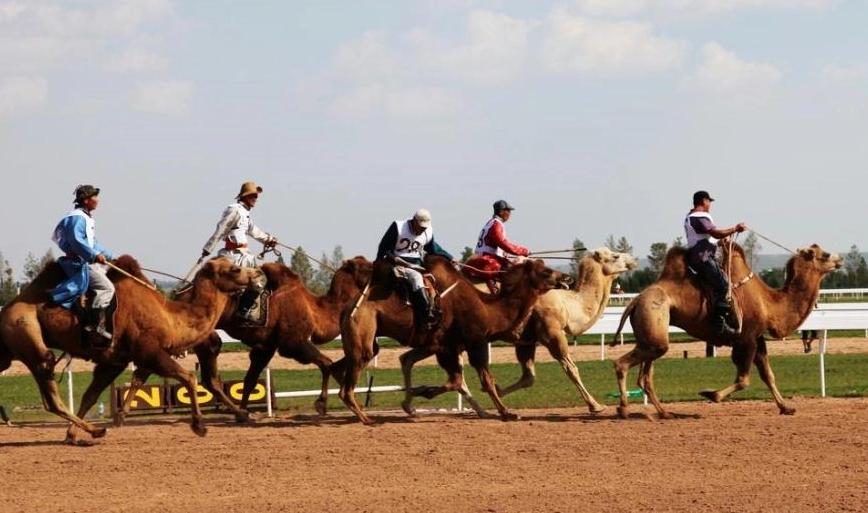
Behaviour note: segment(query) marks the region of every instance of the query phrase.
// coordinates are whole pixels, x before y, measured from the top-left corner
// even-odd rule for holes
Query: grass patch
[[[728,358],[696,358],[688,359],[660,359],[655,365],[655,382],[663,402],[700,400],[698,391],[708,388],[721,388],[734,380],[736,370]],[[504,400],[512,408],[585,407],[575,389],[563,374],[558,363],[538,363],[536,386],[512,394]],[[826,360],[827,395],[837,397],[868,397],[868,354],[827,355]],[[785,397],[800,396],[819,397],[818,355],[772,356],[772,363],[780,390]],[[0,377],[0,401],[15,420],[51,419],[55,417],[44,412],[34,381],[30,376]],[[608,361],[581,361],[578,365],[583,381],[597,400],[614,405],[617,399],[608,396],[617,390],[612,363]],[[314,370],[280,370],[272,372],[275,391],[319,389],[319,371]],[[364,402],[368,376],[374,376],[374,385],[389,385],[402,383],[399,369],[369,369],[363,372],[357,392],[360,402]],[[751,387],[732,396],[734,400],[754,399],[771,400],[771,394],[753,370]],[[414,373],[414,384],[440,385],[446,376],[438,367],[419,366]],[[372,395],[372,409],[398,409],[403,396],[400,392]],[[500,385],[509,384],[519,377],[519,367],[514,364],[498,364],[491,366]],[[296,412],[312,412],[313,398],[279,399],[277,408]],[[416,406],[422,408],[453,408],[456,404],[456,394],[450,393],[433,400],[417,399]],[[467,367],[466,378],[473,394],[488,410],[493,408],[487,394],[481,392],[475,371]],[[77,402],[90,380],[90,373],[75,373],[75,397]],[[244,371],[227,371],[222,376],[227,380],[243,378]],[[343,405],[337,397],[330,397],[331,410],[343,410]],[[636,369],[630,375],[628,386],[635,389]],[[122,383],[130,380],[130,373],[125,373],[117,382]],[[60,385],[62,397],[66,398],[66,383]],[[101,398],[108,412],[108,393]]]

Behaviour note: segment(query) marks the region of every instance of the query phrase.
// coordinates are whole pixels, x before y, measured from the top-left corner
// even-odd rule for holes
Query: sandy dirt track
[[[114,429],[93,448],[59,446],[65,427],[56,423],[0,428],[0,508],[5,513],[69,511],[180,512],[376,511],[393,512],[664,511],[716,512],[721,511],[865,511],[868,500],[868,399],[795,399],[796,416],[781,417],[770,402],[690,403],[670,404],[673,412],[701,416],[649,422],[637,412],[633,419],[593,418],[575,410],[524,411],[522,421],[509,423],[469,416],[431,415],[412,420],[397,414],[377,414],[385,422],[371,429],[345,416],[331,416],[318,424],[312,417],[289,417],[242,427],[211,416],[209,435],[196,438],[183,420],[136,420],[124,428]]]
[[[868,338],[839,338],[829,339],[827,350],[828,354],[863,353],[868,352]],[[686,342],[673,344],[665,357],[682,358],[685,350],[690,358],[705,357],[705,342]],[[230,352],[219,355],[219,368],[226,370],[246,370],[249,365],[248,353],[244,352]],[[800,339],[789,339],[785,341],[769,341],[769,351],[771,355],[792,354],[803,354],[803,345]],[[599,360],[600,355],[600,345],[571,346],[570,351],[575,361]],[[386,348],[381,351],[377,363],[381,368],[399,368],[398,356],[406,350],[402,348]],[[513,347],[495,347],[492,351],[492,362],[497,363],[516,363]],[[316,369],[315,365],[302,365],[293,360],[276,356],[271,363],[271,369]],[[613,360],[633,348],[632,343],[606,348],[606,357]],[[30,373],[24,365],[16,360],[4,375],[26,375]],[[92,363],[81,360],[73,360],[72,367],[73,371],[90,371],[93,367]],[[545,347],[537,347],[537,362],[553,361]],[[192,354],[178,361],[188,369],[194,369],[197,361],[196,356]],[[341,349],[325,349],[324,353],[335,361],[344,355]],[[718,356],[728,358],[731,352],[729,347],[718,348]],[[419,365],[437,365],[433,357],[419,363]],[[814,355],[819,350],[819,342],[814,342],[812,348]]]

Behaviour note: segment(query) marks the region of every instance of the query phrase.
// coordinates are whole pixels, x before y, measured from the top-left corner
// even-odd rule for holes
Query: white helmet
[[[422,228],[427,228],[431,226],[431,215],[428,210],[423,208],[416,211],[413,218]]]

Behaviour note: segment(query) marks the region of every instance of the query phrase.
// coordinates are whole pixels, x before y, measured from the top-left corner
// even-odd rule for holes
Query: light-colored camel
[[[0,370],[7,368],[13,359],[19,359],[28,367],[37,383],[46,409],[71,422],[67,435],[67,443],[78,443],[78,427],[96,438],[105,436],[105,429],[82,420],[104,389],[133,361],[138,367],[151,369],[164,377],[175,378],[190,390],[196,390],[197,382],[195,375],[185,370],[172,358],[208,336],[213,330],[231,294],[249,286],[262,279],[262,273],[257,270],[241,268],[221,258],[208,261],[197,274],[193,283],[193,299],[189,302],[168,301],[160,294],[112,270],[108,276],[116,285],[118,307],[114,319],[114,345],[107,351],[87,351],[81,343],[81,327],[74,313],[50,303],[47,292],[65,276],[57,263],[50,263],[19,296],[0,312]],[[85,392],[77,415],[73,415],[64,405],[53,377],[56,360],[49,348],[59,349],[79,358],[91,358],[96,362],[91,383]],[[206,432],[194,392],[191,396],[193,409],[191,428],[202,437]],[[114,263],[141,279],[145,279],[136,261],[128,256],[122,256]]]
[[[709,302],[697,279],[688,271],[685,249],[673,247],[667,255],[664,270],[658,281],[647,288],[629,304],[623,315],[618,334],[629,317],[637,341],[635,348],[617,360],[615,366],[620,394],[619,416],[628,417],[627,374],[631,367],[639,365],[638,385],[647,395],[662,418],[672,417],[662,406],[654,388],[653,362],[668,351],[668,326],[673,325],[683,329],[692,336],[719,345],[732,346],[732,359],[738,372],[734,384],[719,390],[702,392],[703,396],[715,402],[721,401],[732,393],[748,386],[751,363],[755,364],[761,377],[771,392],[781,414],[794,414],[794,408],[786,404],[777,388],[768,357],[765,336],[767,332],[774,338],[782,338],[793,332],[806,318],[816,303],[822,278],[828,273],[841,267],[842,258],[838,255],[827,252],[815,244],[799,250],[788,260],[786,281],[781,289],[772,289],[751,271],[740,246],[732,244],[730,272],[737,306],[741,314],[741,332],[731,336],[723,336],[713,330],[709,314]],[[724,241],[724,264],[729,262],[728,244]]]
[[[621,274],[637,268],[637,260],[628,253],[613,252],[609,248],[601,247],[583,256],[578,263],[578,277],[574,290],[553,290],[546,293],[537,301],[527,326],[519,340],[514,342],[516,356],[522,367],[522,376],[513,384],[501,390],[503,396],[520,389],[532,386],[535,380],[534,361],[537,343],[544,345],[555,360],[559,362],[566,375],[574,385],[592,413],[602,412],[605,408],[588,392],[570,355],[567,336],[578,336],[585,332],[602,316],[607,305],[614,280]]]
[[[514,267],[502,277],[502,293],[497,296],[481,293],[444,258],[428,255],[425,265],[434,276],[439,290],[450,291],[439,298],[443,317],[433,333],[415,334],[412,311],[396,293],[392,273],[375,269],[375,279],[366,299],[359,307],[348,306],[343,315],[341,332],[345,358],[335,363],[333,373],[344,372],[339,396],[364,424],[372,423],[356,401],[354,391],[361,371],[377,353],[376,336],[388,336],[404,344],[419,348],[425,354],[436,354],[439,364],[447,372],[448,380],[445,386],[414,389],[408,381],[406,391],[409,397],[416,394],[431,397],[447,391],[459,391],[481,415],[484,411],[473,398],[464,381],[459,355],[466,348],[472,366],[476,369],[484,389],[488,393],[504,420],[516,419],[500,399],[487,360],[487,340],[523,329],[533,305],[541,294],[555,287],[562,281],[563,275],[544,266],[540,260],[530,260]]]

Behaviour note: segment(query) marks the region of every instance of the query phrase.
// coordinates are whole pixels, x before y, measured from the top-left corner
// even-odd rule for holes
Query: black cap
[[[79,203],[91,197],[99,194],[100,189],[91,185],[80,185],[76,187],[74,193],[75,199],[75,203]]]
[[[493,209],[495,214],[503,210],[509,210],[511,211],[516,209],[505,200],[497,200],[493,205]]]
[[[701,190],[694,193],[693,198],[693,202],[694,206],[699,205],[703,200],[707,199],[714,202],[714,198],[711,197],[707,191]]]

